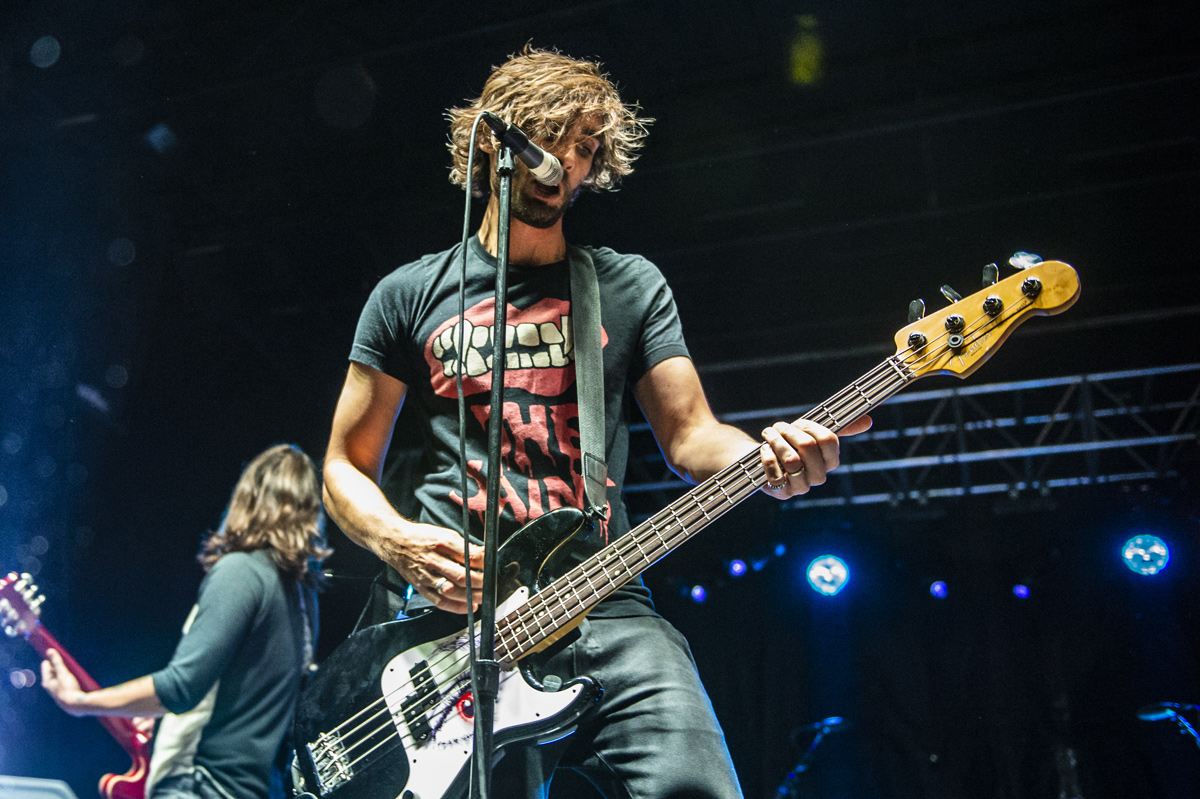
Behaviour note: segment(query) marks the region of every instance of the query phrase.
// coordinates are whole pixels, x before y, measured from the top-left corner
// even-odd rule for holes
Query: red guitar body
[[[41,656],[45,657],[47,650],[54,649],[60,654],[65,665],[86,692],[101,688],[45,628],[38,618],[42,598],[36,596],[37,588],[31,584],[29,576],[11,573],[0,580],[0,617],[9,636],[22,635]],[[149,739],[135,728],[131,720],[125,718],[100,716],[96,718],[132,759],[132,766],[123,774],[105,774],[99,781],[99,793],[105,799],[144,799],[150,759]]]

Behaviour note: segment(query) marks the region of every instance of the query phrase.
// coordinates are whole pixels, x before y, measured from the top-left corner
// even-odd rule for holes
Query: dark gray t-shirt
[[[502,539],[533,518],[561,506],[583,507],[583,486],[570,314],[569,266],[565,261],[527,269],[511,268],[509,280],[500,526]],[[361,314],[350,358],[405,382],[426,446],[414,492],[421,509],[419,520],[458,530],[461,526],[461,481],[458,454],[458,417],[454,369],[457,358],[458,279],[461,249],[457,246],[398,268],[378,283]],[[586,248],[593,258],[599,285],[603,347],[608,477],[608,538],[613,539],[631,529],[621,495],[628,454],[628,388],[657,363],[673,356],[688,356],[672,294],[657,267],[640,256],[619,254],[604,248]],[[490,410],[492,331],[494,319],[495,260],[474,236],[468,243],[464,388],[468,409],[468,504],[473,522],[472,534],[480,539],[486,502],[486,423]],[[648,593],[639,579],[601,605],[592,615],[633,615],[652,611]]]
[[[224,789],[236,797],[267,797],[271,789],[271,765],[291,721],[303,669],[306,646],[305,624],[311,624],[308,641],[315,640],[315,595],[278,571],[267,551],[226,553],[211,568],[202,581],[193,615],[168,666],[151,675],[158,699],[173,714],[185,714],[199,707],[206,718],[174,725],[164,723],[154,749],[157,757],[161,746],[177,747],[181,753],[173,759],[184,767],[198,766],[207,770]],[[167,740],[163,733],[176,731],[192,740]],[[210,707],[203,701],[215,685],[217,691]],[[304,612],[301,608],[301,590],[305,591]]]

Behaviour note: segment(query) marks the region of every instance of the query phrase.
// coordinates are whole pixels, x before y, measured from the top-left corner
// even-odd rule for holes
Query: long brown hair
[[[638,117],[639,106],[623,103],[616,87],[596,62],[574,59],[554,51],[527,47],[494,70],[485,83],[480,97],[472,100],[464,107],[450,109],[446,114],[450,122],[451,182],[465,188],[472,122],[481,110],[492,111],[522,129],[539,144],[551,147],[577,123],[586,118],[594,118],[599,127],[593,134],[599,142],[590,173],[581,186],[594,191],[614,190],[622,177],[631,173],[651,119]],[[475,196],[485,196],[490,192],[488,158],[477,149],[470,189]]]
[[[244,469],[234,489],[220,527],[205,539],[198,559],[206,571],[224,555],[233,552],[247,552],[266,549],[280,572],[295,579],[314,583],[319,581],[318,564],[333,552],[326,547],[321,491],[317,471],[311,459],[298,446],[282,444],[270,448],[255,457]]]

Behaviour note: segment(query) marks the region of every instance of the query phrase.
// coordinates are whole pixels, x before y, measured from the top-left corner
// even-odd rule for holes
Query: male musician
[[[472,121],[481,110],[492,111],[516,125],[560,160],[566,175],[557,187],[543,186],[521,165],[513,179],[506,387],[501,508],[502,537],[543,512],[584,501],[574,366],[570,356],[571,291],[562,218],[581,190],[611,190],[629,172],[646,133],[645,124],[595,63],[528,48],[492,72],[479,99],[450,111],[453,183],[488,199],[481,227],[467,245],[467,332],[456,338],[459,245],[401,267],[380,281],[362,312],[334,422],[324,468],[326,508],[346,533],[393,568],[432,606],[459,614],[480,601],[481,576],[473,570],[474,595],[466,594],[466,568],[482,567],[482,549],[474,546],[467,565],[463,561],[458,424],[454,365],[460,343],[465,350],[464,386],[468,407],[468,504],[477,537],[487,499],[485,465],[498,215],[495,141],[481,133],[474,174],[465,174]],[[496,797],[545,796],[555,765],[579,770],[610,797],[741,796],[725,741],[683,638],[655,612],[647,590],[638,579],[597,606],[580,627],[580,639],[538,666],[542,674],[594,676],[604,687],[604,696],[574,734],[551,746],[510,747],[494,772]],[[673,298],[659,271],[644,258],[589,247],[599,282],[603,335],[609,540],[630,530],[621,495],[627,454],[626,385],[630,385],[673,471],[698,482],[760,446],[769,492],[780,499],[804,493],[838,464],[838,438],[817,425],[778,424],[763,431],[761,443],[714,418],[683,341]],[[421,509],[417,519],[401,518],[379,489],[382,464],[403,401],[414,401],[427,446],[415,493]]]
[[[279,444],[258,455],[241,473],[220,527],[205,540],[199,558],[207,573],[174,655],[164,669],[113,687],[84,693],[56,650],[50,650],[42,665],[43,685],[63,710],[75,716],[165,717],[156,736],[146,788],[147,799],[229,799],[233,797],[283,797],[282,775],[271,768],[290,725],[303,672],[312,661],[316,624],[315,568],[331,553],[325,546],[319,479],[311,459],[297,447]]]

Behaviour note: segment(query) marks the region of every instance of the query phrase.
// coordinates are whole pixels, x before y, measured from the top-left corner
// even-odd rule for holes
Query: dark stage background
[[[168,660],[202,574],[193,559],[202,533],[215,526],[242,463],[273,442],[295,441],[320,458],[358,312],[375,281],[399,264],[458,239],[462,195],[448,184],[443,109],[477,92],[489,68],[528,42],[598,59],[656,122],[638,169],[617,195],[583,197],[567,218],[569,238],[649,255],[670,280],[714,409],[732,414],[819,401],[881,359],[914,296],[940,308],[939,285],[975,291],[982,266],[1022,249],[1075,264],[1085,288],[1067,316],[1029,322],[970,385],[1197,363],[1200,55],[1194,2],[1032,2],[535,2],[472,3],[30,0],[0,8],[0,568],[35,572],[46,597],[44,623],[103,684],[157,670]],[[757,497],[648,573],[660,607],[690,638],[749,797],[771,796],[812,736],[795,728],[835,714],[850,721],[823,742],[802,790],[820,797],[1183,797],[1197,795],[1200,751],[1166,722],[1137,722],[1134,710],[1152,701],[1200,702],[1194,372],[1125,383],[1120,402],[1176,401],[1164,428],[1191,440],[1136,452],[1137,469],[1097,458],[1081,465],[1076,483],[960,498],[896,493],[888,503],[781,506]],[[37,659],[20,640],[0,644],[0,774],[64,778],[85,798],[101,773],[126,766],[97,723],[63,716],[28,679]],[[322,654],[347,635],[366,591],[361,581],[339,580],[323,599]],[[1134,532],[1161,534],[1175,550],[1167,571],[1151,579],[1124,569],[1119,547]],[[837,598],[819,597],[804,583],[803,565],[829,551],[848,560],[852,580]],[[374,564],[331,526],[337,573],[370,578]],[[648,433],[635,434],[631,483],[665,479]],[[634,514],[648,514],[679,492],[669,484],[629,495]],[[403,424],[395,442],[397,480],[415,441]],[[813,493],[813,499],[856,496],[842,477]],[[847,462],[877,457],[872,442],[846,443]],[[724,571],[732,557],[762,566],[735,580]],[[709,589],[702,605],[686,596],[695,583]],[[958,381],[935,377],[917,388],[948,388]],[[946,599],[930,596],[931,581],[947,581]],[[584,795],[564,779],[561,795]]]

